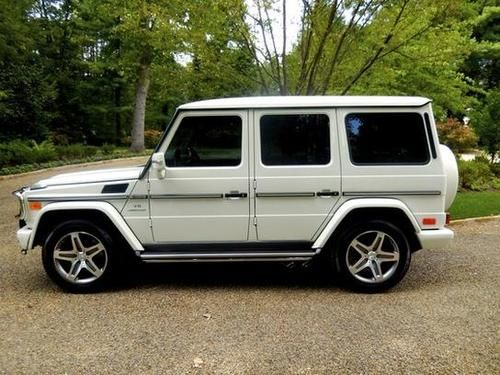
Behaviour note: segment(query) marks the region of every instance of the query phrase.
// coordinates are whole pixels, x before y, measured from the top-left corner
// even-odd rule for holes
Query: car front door
[[[210,112],[195,111],[181,113],[174,123],[159,150],[165,154],[166,172],[164,179],[151,171],[149,179],[150,208],[153,236],[155,243],[170,242],[207,242],[244,241],[248,240],[249,218],[249,178],[248,145],[248,111],[236,111]]]
[[[254,112],[254,137],[255,141],[254,174],[255,222],[258,240],[269,241],[311,241],[331,212],[339,199],[341,184],[340,162],[334,109],[287,109],[285,110],[259,110]]]

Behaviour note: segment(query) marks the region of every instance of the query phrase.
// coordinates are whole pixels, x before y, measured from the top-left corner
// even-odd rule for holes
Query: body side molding
[[[436,191],[427,190],[425,191],[420,191],[355,191],[343,192],[343,196],[366,196],[370,197],[391,196],[431,196],[437,196],[441,195],[441,191],[436,190]]]
[[[57,202],[46,205],[40,212],[35,220],[31,237],[28,244],[28,249],[32,248],[38,225],[44,214],[48,212],[58,211],[79,210],[84,210],[91,211],[96,210],[106,215],[121,233],[133,250],[140,251],[144,251],[144,248],[118,211],[109,203],[100,201],[87,201],[83,202],[73,201],[68,202]]]
[[[408,217],[414,228],[416,233],[419,233],[421,230],[415,218],[408,207],[401,201],[392,198],[361,198],[357,199],[351,199],[342,204],[336,211],[333,216],[317,238],[311,248],[316,249],[321,248],[325,246],[328,240],[338,226],[349,213],[355,209],[366,208],[391,208],[400,209]]]

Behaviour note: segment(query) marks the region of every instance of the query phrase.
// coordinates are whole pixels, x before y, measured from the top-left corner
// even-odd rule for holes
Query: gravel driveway
[[[278,264],[234,265],[227,264],[143,266],[128,275],[126,280],[106,293],[87,295],[66,294],[57,289],[44,274],[38,249],[22,257],[15,239],[17,203],[10,195],[11,190],[55,173],[54,171],[0,181],[0,257],[0,373],[74,374],[79,373],[161,373],[330,374],[334,373],[377,374],[399,373],[492,374],[500,372],[499,318],[500,220],[455,225],[456,241],[448,248],[415,253],[410,271],[402,283],[388,293],[380,295],[365,295],[348,292],[319,276],[315,270],[298,268],[290,269]],[[132,164],[138,161],[120,161],[84,168],[89,169]]]

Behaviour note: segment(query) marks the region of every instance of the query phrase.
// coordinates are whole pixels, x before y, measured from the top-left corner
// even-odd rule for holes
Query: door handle
[[[335,191],[328,191],[324,190],[326,191],[320,191],[316,193],[316,196],[321,197],[328,197],[339,196],[339,192]]]
[[[245,198],[249,195],[247,193],[243,192],[232,191],[228,193],[223,194],[225,195],[223,196],[228,199],[238,199]]]

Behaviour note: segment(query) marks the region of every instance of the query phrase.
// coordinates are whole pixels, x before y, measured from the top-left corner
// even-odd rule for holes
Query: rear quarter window
[[[429,160],[429,148],[423,118],[419,113],[350,113],[345,118],[345,122],[351,162],[360,165],[399,165],[426,164]]]

